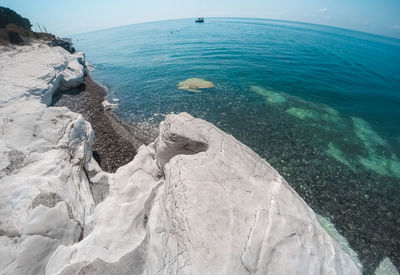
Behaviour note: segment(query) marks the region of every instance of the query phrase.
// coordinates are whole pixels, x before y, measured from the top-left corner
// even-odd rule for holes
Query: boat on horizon
[[[194,21],[197,23],[204,23],[204,18],[198,18]]]

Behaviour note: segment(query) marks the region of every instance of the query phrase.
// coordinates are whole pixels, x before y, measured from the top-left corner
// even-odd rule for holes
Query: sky
[[[275,19],[312,23],[333,26],[400,38],[400,0],[266,0],[63,0],[0,0],[0,6],[9,7],[30,20],[37,31],[37,23],[44,25],[48,31],[59,36],[63,36],[124,25],[168,19],[206,17],[241,17]]]

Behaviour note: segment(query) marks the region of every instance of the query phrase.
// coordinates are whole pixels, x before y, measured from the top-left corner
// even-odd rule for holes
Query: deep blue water
[[[400,250],[400,100],[400,40],[324,26],[280,21],[230,18],[218,19],[206,19],[206,24],[195,24],[193,19],[164,21],[127,26],[73,36],[76,47],[85,52],[87,59],[96,68],[91,72],[94,78],[109,88],[109,100],[118,99],[119,107],[116,112],[121,118],[134,123],[140,122],[156,126],[167,113],[184,111],[212,122],[249,146],[272,164],[315,211],[331,219],[359,255],[367,273],[371,273],[382,258],[387,255],[399,267]],[[177,83],[190,78],[201,78],[215,83],[215,88],[205,89],[198,93],[177,89]]]

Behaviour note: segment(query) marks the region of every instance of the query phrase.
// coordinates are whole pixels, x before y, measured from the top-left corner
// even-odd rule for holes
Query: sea
[[[372,274],[382,260],[388,257],[398,269],[400,265],[400,40],[361,32],[312,24],[262,19],[230,18],[206,18],[203,24],[195,23],[195,19],[181,19],[138,24],[79,34],[72,36],[75,47],[84,52],[91,67],[91,77],[108,88],[108,101],[118,103],[117,115],[123,120],[156,129],[166,114],[184,112],[209,121],[253,149],[279,172],[316,213],[334,225],[355,252],[362,265],[365,274]],[[178,89],[178,83],[194,77],[213,82],[214,87],[193,91]]]

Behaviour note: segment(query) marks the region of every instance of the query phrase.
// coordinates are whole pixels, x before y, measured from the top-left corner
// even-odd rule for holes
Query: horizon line
[[[258,17],[202,17],[205,19],[247,19],[267,21],[272,21],[290,23],[303,24],[330,28],[359,33],[369,35],[376,36],[397,41],[400,42],[400,38],[395,37],[376,33],[369,32],[348,28],[341,27],[332,25],[327,25],[315,23],[298,21],[290,20],[278,19],[274,19]],[[121,25],[109,27],[102,28],[76,33],[67,34],[66,36],[72,36],[100,31],[102,31],[125,27],[136,25],[152,23],[167,21],[195,19],[190,17],[184,17],[180,18],[174,18],[155,20],[140,22],[125,25]]]

